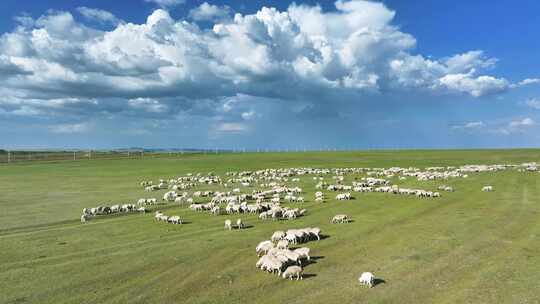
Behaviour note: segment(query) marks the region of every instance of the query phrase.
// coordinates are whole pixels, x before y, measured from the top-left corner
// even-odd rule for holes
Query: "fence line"
[[[186,154],[207,154],[240,153],[270,153],[293,152],[319,152],[342,151],[354,151],[354,149],[347,149],[325,148],[316,149],[296,148],[298,149],[280,148],[276,149],[260,148],[251,149],[241,148],[233,149],[203,149],[199,150],[195,149],[178,150],[170,151],[126,150],[74,150],[52,151],[26,150],[4,150],[0,149],[0,164],[4,164],[30,162],[48,162],[69,161],[92,160],[119,159],[136,159],[166,157],[177,157]]]
[[[83,151],[81,150],[69,151],[4,151],[0,150],[0,164],[4,164],[30,162],[45,162],[68,161],[93,160],[118,159],[139,159],[146,158],[169,157],[178,157],[187,154],[199,154],[205,151],[190,150],[188,151],[161,151],[157,152],[141,151],[105,151],[93,150]],[[230,153],[230,151],[219,150],[215,150],[215,153]]]

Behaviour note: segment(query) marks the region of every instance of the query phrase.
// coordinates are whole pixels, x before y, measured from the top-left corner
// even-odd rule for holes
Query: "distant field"
[[[223,174],[227,171],[299,167],[420,167],[477,164],[540,162],[540,150],[523,150],[403,151],[281,153],[195,154],[176,158],[93,160],[73,162],[2,164],[0,170],[0,303],[540,303],[540,174],[513,171],[473,174],[467,179],[421,182],[409,178],[396,184],[433,190],[443,183],[456,188],[455,193],[444,193],[439,199],[422,199],[378,193],[354,193],[355,201],[334,201],[335,193],[326,191],[327,203],[314,203],[315,182],[310,177],[302,177],[298,185],[304,189],[306,216],[292,221],[261,221],[254,215],[222,215],[217,217],[176,206],[167,207],[166,213],[179,215],[191,223],[184,225],[172,225],[154,222],[152,214],[137,214],[96,218],[83,225],[79,220],[82,208],[122,202],[134,202],[141,197],[161,197],[164,191],[145,193],[137,183],[144,179],[170,178],[192,172]],[[317,225],[328,238],[306,244],[317,259],[304,270],[309,275],[302,281],[287,281],[256,269],[255,245],[269,238],[273,231]],[[357,279],[361,271],[370,271],[387,282],[372,289],[359,287]],[[223,231],[223,223],[226,218],[240,218],[253,227],[242,231]],[[330,225],[330,218],[337,213],[348,213],[355,221],[349,224]],[[493,184],[494,193],[481,192],[480,187]],[[345,179],[349,185],[352,175]]]
[[[120,150],[121,151],[109,150],[98,151],[92,150],[56,151],[52,150],[38,151],[40,150],[12,151],[0,150],[0,164],[15,163],[44,162],[57,162],[70,161],[93,160],[129,159],[155,158],[162,157],[182,157],[186,154],[207,153],[213,153],[213,151],[200,151],[191,149],[184,151],[172,151],[168,152],[164,151]],[[228,151],[218,151],[221,153],[231,153]]]

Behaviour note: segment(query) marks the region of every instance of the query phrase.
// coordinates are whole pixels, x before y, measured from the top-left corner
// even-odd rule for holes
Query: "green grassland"
[[[305,192],[307,215],[292,221],[261,221],[254,215],[230,215],[212,216],[175,205],[160,208],[170,215],[179,215],[190,223],[182,226],[155,222],[152,214],[119,215],[94,218],[88,223],[81,225],[79,218],[83,207],[92,207],[105,203],[133,202],[140,197],[161,197],[163,192],[145,193],[138,184],[143,179],[169,178],[192,172],[223,174],[227,171],[298,167],[376,167],[516,163],[540,161],[540,150],[395,151],[300,153],[250,153],[207,155],[195,154],[172,158],[106,160],[0,165],[0,303],[540,303],[540,174],[509,170],[493,174],[485,173],[471,175],[468,179],[454,179],[443,182],[457,189],[437,199],[422,199],[378,193],[354,193],[355,200],[343,202],[334,200],[335,193],[328,193],[326,203],[314,203],[315,182],[310,177],[302,177],[299,184]],[[254,249],[259,242],[269,238],[274,230],[319,226],[326,237],[320,241],[306,243],[315,259],[305,268],[306,278],[301,281],[284,280],[255,268],[257,258]],[[370,289],[359,286],[356,278],[362,271],[370,271],[387,282]],[[241,218],[251,227],[244,230],[225,231],[222,224],[226,218]],[[404,181],[393,180],[396,184],[433,190],[443,181],[419,182],[411,178]],[[348,224],[333,225],[328,222],[336,213],[347,213],[354,221]],[[494,193],[481,192],[479,188],[486,184],[494,185]],[[348,174],[346,180],[349,185],[354,176]]]

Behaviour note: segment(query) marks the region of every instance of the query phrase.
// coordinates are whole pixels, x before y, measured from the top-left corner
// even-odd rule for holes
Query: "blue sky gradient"
[[[372,1],[350,0],[336,1],[181,1],[177,0],[89,1],[21,1],[5,0],[0,3],[0,146],[4,148],[102,148],[141,147],[284,149],[447,148],[536,147],[540,146],[540,50],[538,13],[540,4],[536,1],[407,1]]]

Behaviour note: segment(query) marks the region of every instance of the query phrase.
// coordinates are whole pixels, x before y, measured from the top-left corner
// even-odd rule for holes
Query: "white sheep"
[[[242,219],[237,219],[236,224],[236,225],[238,229],[243,229],[244,227],[244,223],[243,225]]]
[[[286,233],[283,231],[275,231],[272,236],[271,239],[273,242],[277,242],[281,240],[285,237]]]
[[[167,191],[163,196],[162,200],[167,201],[175,201],[176,197],[177,197],[177,193],[174,191]]]
[[[270,249],[274,248],[274,243],[273,245],[272,241],[267,240],[259,243],[256,248],[256,252],[258,256],[260,256],[264,254],[267,254]]]
[[[290,266],[283,272],[282,277],[286,279],[288,278],[292,280],[295,276],[296,278],[296,280],[301,280],[303,279],[302,276],[303,271],[301,267],[296,265],[294,266]]]
[[[484,192],[488,192],[493,191],[493,187],[491,186],[484,186],[483,188],[482,186],[482,191]]]
[[[289,241],[285,239],[283,239],[278,241],[276,247],[279,249],[288,249],[289,243]]]
[[[227,219],[225,220],[224,229],[232,230],[232,224],[231,220]]]
[[[309,262],[310,258],[310,254],[309,256],[310,250],[310,249],[306,247],[302,247],[294,250],[294,252],[298,254],[299,255],[301,259],[307,259]]]
[[[182,222],[179,216],[172,216],[167,219],[167,222],[174,224],[182,224]]]
[[[146,213],[146,211],[147,211],[145,207],[139,207],[137,210],[137,211],[142,213]]]
[[[316,237],[319,242],[320,238],[320,234],[321,230],[319,227],[315,227],[314,228],[310,228],[306,229],[308,230],[310,235]]]
[[[347,215],[343,214],[339,214],[335,216],[334,216],[331,221],[333,223],[348,223],[349,221],[349,219]]]
[[[350,200],[352,198],[350,193],[346,192],[348,193],[343,193],[336,195],[336,199],[339,200]]]
[[[373,286],[375,277],[374,276],[371,272],[363,272],[358,279],[360,284],[369,286],[371,289]]]

